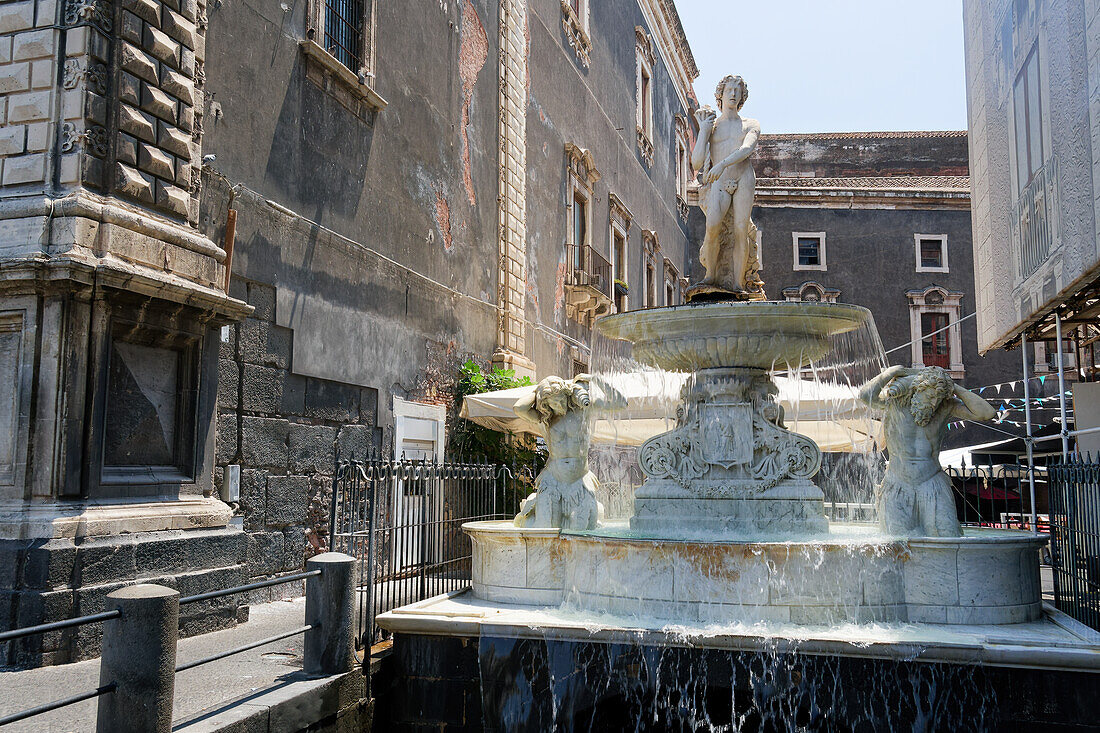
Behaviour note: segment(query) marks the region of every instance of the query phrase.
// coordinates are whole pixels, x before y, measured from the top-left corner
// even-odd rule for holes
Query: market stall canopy
[[[867,406],[859,400],[855,388],[843,385],[775,377],[780,401],[785,413],[785,427],[813,439],[824,452],[849,452],[868,449],[881,433],[878,420],[871,420]],[[627,408],[593,422],[593,441],[614,442],[624,445],[639,445],[649,438],[673,428],[680,390],[688,375],[668,372],[638,372],[611,376],[606,380],[626,398]],[[513,408],[520,399],[534,391],[534,385],[465,396],[459,415],[487,428],[508,433],[538,433],[535,427],[515,414]]]

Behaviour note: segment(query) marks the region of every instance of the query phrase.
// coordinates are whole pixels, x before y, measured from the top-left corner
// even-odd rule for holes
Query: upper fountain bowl
[[[631,311],[604,317],[596,321],[596,329],[608,337],[632,342],[634,359],[668,371],[693,371],[706,368],[733,367],[764,369],[801,368],[829,353],[831,336],[855,330],[874,322],[870,310],[856,305],[818,302],[709,302]]]

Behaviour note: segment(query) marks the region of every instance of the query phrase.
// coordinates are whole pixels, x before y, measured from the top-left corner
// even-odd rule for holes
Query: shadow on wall
[[[365,180],[375,127],[366,123],[313,83],[306,79],[304,58],[298,57],[280,112],[268,157],[264,184],[273,184],[292,201],[301,202],[304,208],[312,210],[315,220],[320,220],[322,213],[329,212],[352,219],[357,211]]]

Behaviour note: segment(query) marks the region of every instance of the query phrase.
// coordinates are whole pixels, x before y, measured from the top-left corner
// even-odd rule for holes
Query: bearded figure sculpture
[[[995,409],[979,396],[955,384],[945,370],[936,366],[914,369],[894,365],[860,388],[860,398],[873,408],[882,411],[886,446],[889,458],[884,479],[877,492],[876,499],[880,527],[889,535],[903,537],[957,537],[962,535],[949,478],[939,464],[940,447],[952,420],[988,420],[995,416]]]
[[[589,469],[588,457],[590,440],[590,411],[616,409],[625,406],[625,399],[607,385],[593,391],[590,375],[582,374],[569,381],[555,376],[543,378],[531,394],[519,400],[513,408],[518,416],[536,425],[547,444],[548,458],[544,468],[536,478],[536,491],[521,502],[521,509],[514,522],[517,527],[556,527],[576,530],[595,529],[603,509],[596,497],[598,486],[597,478]]]

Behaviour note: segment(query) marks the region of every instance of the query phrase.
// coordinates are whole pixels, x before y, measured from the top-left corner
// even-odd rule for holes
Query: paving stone
[[[374,427],[367,425],[345,425],[339,429],[337,445],[340,458],[344,460],[357,459],[363,459],[367,457],[375,446],[374,441]]]
[[[265,515],[266,495],[268,472],[260,469],[242,469],[241,473],[240,502],[241,509],[244,514],[244,525],[246,530],[261,528],[265,525]]]
[[[219,361],[217,401],[219,410],[238,410],[240,374],[240,367],[236,361],[222,357]]]

